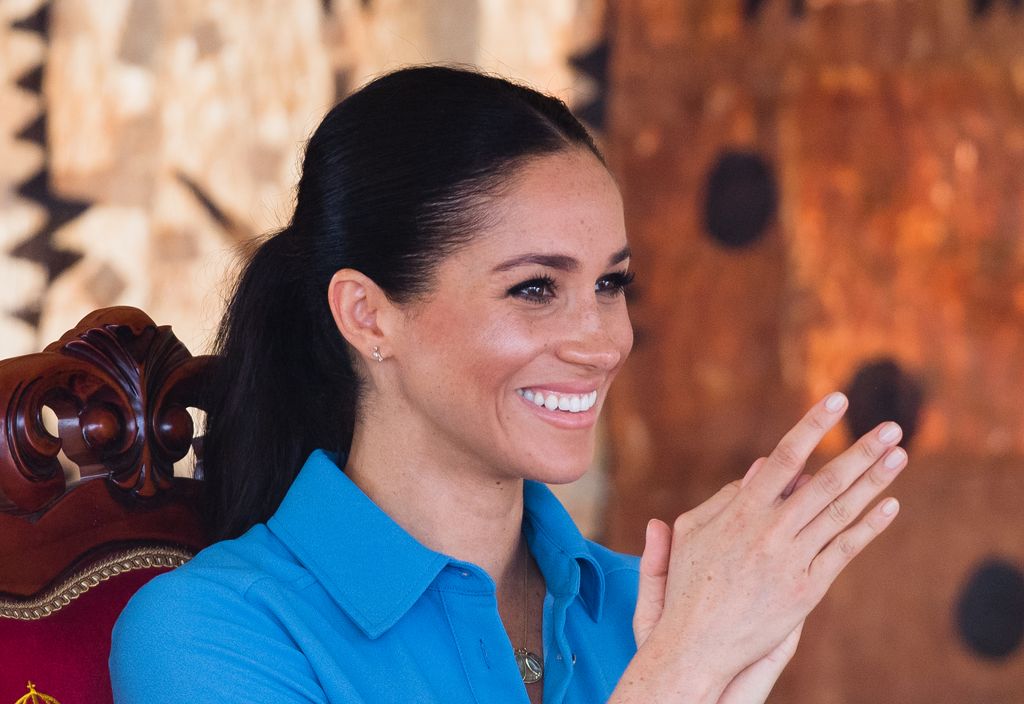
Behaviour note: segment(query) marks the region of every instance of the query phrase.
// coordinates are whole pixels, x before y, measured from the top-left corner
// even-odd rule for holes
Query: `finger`
[[[829,505],[833,510],[847,508],[840,499],[849,488],[902,438],[902,429],[894,422],[885,422],[863,436],[848,449],[824,466],[798,494],[794,494],[787,503],[788,520],[798,533]],[[847,524],[858,515],[858,511],[848,516]]]
[[[794,630],[790,632],[782,642],[765,657],[766,660],[772,661],[784,667],[791,659],[795,655],[804,624],[803,620]]]
[[[717,704],[750,704],[754,702],[763,702],[768,696],[779,676],[796,651],[803,625],[802,622],[781,642],[772,651],[743,670],[731,681],[719,699]]]
[[[740,485],[741,488],[746,487],[764,464],[767,458],[762,457],[755,460],[742,479]]]
[[[832,429],[842,416],[848,404],[846,396],[839,392],[834,392],[811,408],[803,418],[785,435],[768,457],[764,466],[749,483],[750,492],[769,502],[775,502],[797,475],[801,473],[810,454],[828,431]]]
[[[896,447],[889,451],[866,472],[844,493],[828,504],[798,535],[798,539],[808,544],[816,553],[840,531],[847,527],[879,494],[891,484],[907,464],[907,454],[902,448]]]
[[[667,524],[657,519],[652,519],[648,524],[646,533],[645,546],[640,562],[640,571],[637,602],[633,620],[634,636],[638,647],[646,640],[651,631],[660,619],[663,610],[672,536],[671,530]]]
[[[795,491],[803,486],[812,479],[812,475],[806,473],[802,473],[793,479],[783,492],[781,498],[786,499]]]
[[[847,564],[890,525],[899,512],[900,506],[896,499],[891,497],[883,500],[855,525],[839,534],[815,557],[810,566],[809,572],[813,578],[819,579],[823,588],[822,594]]]

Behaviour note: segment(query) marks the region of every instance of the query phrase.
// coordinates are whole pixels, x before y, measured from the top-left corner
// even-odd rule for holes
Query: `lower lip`
[[[596,403],[588,410],[575,413],[565,411],[549,410],[546,406],[537,404],[516,393],[517,397],[541,419],[561,429],[584,429],[592,427],[596,422],[598,414],[598,404]]]

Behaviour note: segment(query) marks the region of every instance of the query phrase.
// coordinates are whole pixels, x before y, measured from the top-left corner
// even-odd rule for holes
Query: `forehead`
[[[626,244],[626,237],[621,196],[615,183],[605,167],[590,153],[580,148],[532,159],[518,168],[499,195],[488,201],[486,223],[463,253],[470,256],[498,259],[528,252],[570,254],[585,264],[591,259],[605,261],[611,253],[621,250]]]

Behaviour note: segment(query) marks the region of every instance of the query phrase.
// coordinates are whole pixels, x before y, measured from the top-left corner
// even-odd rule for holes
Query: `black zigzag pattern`
[[[41,64],[28,70],[16,79],[16,86],[38,96],[43,107],[39,116],[29,122],[15,135],[18,140],[30,142],[39,146],[47,157],[42,168],[17,187],[18,195],[35,203],[45,210],[46,218],[40,228],[28,238],[15,246],[10,252],[11,257],[29,260],[46,269],[48,285],[82,258],[82,254],[58,248],[54,238],[59,229],[82,214],[91,205],[86,202],[62,198],[52,190],[47,149],[47,117],[42,95],[42,88],[45,65]],[[38,34],[46,42],[49,37],[49,20],[50,2],[44,2],[34,13],[13,23],[13,28]],[[13,316],[33,326],[38,326],[41,313],[41,301],[37,301],[21,310],[12,312]]]
[[[595,92],[593,97],[589,102],[574,107],[574,112],[584,121],[596,130],[603,131],[605,125],[608,83],[609,42],[606,36],[584,53],[574,55],[569,58],[570,65],[581,73],[589,77],[594,82]]]
[[[49,40],[49,22],[50,2],[48,1],[40,4],[36,11],[30,15],[14,22],[13,28],[25,31],[37,33],[45,40]]]

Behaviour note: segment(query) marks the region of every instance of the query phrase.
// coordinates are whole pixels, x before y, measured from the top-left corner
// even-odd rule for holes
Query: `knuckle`
[[[863,441],[856,444],[862,458],[870,462],[874,462],[877,458],[879,453],[878,453],[872,442]]]
[[[809,427],[820,432],[827,432],[828,426],[818,414],[812,414],[807,417],[806,422]]]
[[[837,537],[837,548],[842,555],[847,558],[852,558],[858,553],[858,547],[856,543],[849,535],[844,534]]]
[[[776,463],[787,469],[796,469],[802,466],[803,460],[791,444],[787,442],[781,442],[775,449],[772,454]]]
[[[804,604],[806,608],[811,608],[820,598],[817,590],[809,579],[803,579],[798,582],[794,595],[794,601],[800,604]]]
[[[885,487],[889,484],[889,475],[880,471],[873,471],[868,473],[868,480],[871,485],[877,489],[881,489]]]
[[[691,527],[691,522],[687,514],[681,514],[673,521],[673,533],[688,533]]]
[[[840,525],[845,525],[849,523],[850,519],[850,511],[844,502],[838,499],[829,503],[827,507],[828,516],[836,523]]]
[[[871,535],[873,537],[879,534],[884,529],[885,525],[881,518],[877,515],[868,514],[863,521]]]
[[[820,491],[827,497],[834,497],[840,494],[843,489],[843,482],[835,471],[826,469],[818,473],[816,477],[816,483]]]

